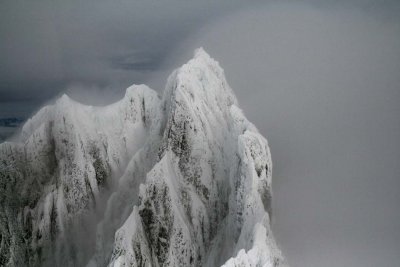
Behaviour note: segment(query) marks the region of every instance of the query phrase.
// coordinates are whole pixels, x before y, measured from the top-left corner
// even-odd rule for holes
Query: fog
[[[166,2],[122,1],[115,5],[104,2],[96,5],[53,2],[25,3],[16,1],[3,4],[8,10],[0,20],[2,67],[0,71],[0,114],[10,116],[25,116],[53,97],[65,91],[73,98],[82,102],[99,105],[115,101],[122,96],[126,87],[133,83],[146,83],[161,93],[168,74],[190,58],[194,49],[202,45],[209,54],[220,62],[245,114],[269,140],[274,165],[273,176],[273,230],[279,245],[291,266],[305,267],[356,266],[396,266],[400,260],[400,215],[398,205],[400,201],[400,20],[400,4],[395,1],[326,1],[278,2],[243,4],[239,1],[203,2],[170,1]]]
[[[188,50],[201,45],[223,65],[227,78],[247,116],[269,140],[274,165],[273,180],[274,233],[291,266],[309,267],[318,266],[396,266],[400,261],[400,217],[398,205],[400,201],[400,74],[400,18],[392,13],[399,5],[387,6],[387,10],[373,7],[363,9],[358,5],[349,6],[331,5],[320,7],[310,4],[272,4],[236,14],[229,18],[204,28],[181,46]],[[170,57],[180,58],[180,50]]]

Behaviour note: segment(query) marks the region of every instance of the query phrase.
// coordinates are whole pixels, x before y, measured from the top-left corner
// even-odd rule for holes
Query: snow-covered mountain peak
[[[185,103],[194,112],[198,112],[195,110],[205,111],[205,107],[211,111],[220,110],[217,112],[226,112],[230,106],[238,102],[226,80],[223,69],[222,69],[217,61],[212,58],[201,48],[200,48],[195,51],[194,57],[185,64],[173,72],[168,79],[163,98],[167,111],[171,105],[175,105],[175,103]]]
[[[127,89],[121,101],[102,107],[86,106],[64,95],[52,104],[43,108],[23,126],[20,143],[0,145],[0,235],[3,239],[0,248],[0,265],[11,266],[155,266],[257,266],[271,267],[284,266],[282,255],[276,245],[270,228],[272,163],[267,141],[244,116],[218,62],[200,48],[195,51],[194,57],[171,74],[162,97],[145,85],[133,85]]]
[[[142,84],[136,85],[138,84],[134,84],[132,85],[126,89],[124,98],[136,97],[137,95],[141,95],[151,93],[153,90],[148,87],[147,85]]]
[[[201,57],[210,58],[210,55],[205,51],[203,47],[200,47],[194,50],[194,55],[195,59],[197,57]]]
[[[72,101],[73,101],[68,95],[64,93],[56,102],[57,103],[68,103]]]

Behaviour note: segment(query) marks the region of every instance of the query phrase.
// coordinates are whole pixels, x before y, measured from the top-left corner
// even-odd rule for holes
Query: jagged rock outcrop
[[[133,86],[127,90],[124,100],[103,108],[85,106],[74,101],[64,94],[54,105],[44,107],[23,126],[19,143],[7,142],[0,144],[0,232],[1,236],[0,255],[0,265],[8,266],[38,266],[49,260],[49,265],[69,266],[76,266],[76,262],[81,265],[79,253],[86,252],[87,245],[80,247],[85,240],[79,239],[79,242],[71,242],[74,234],[70,230],[80,226],[85,218],[102,200],[102,192],[109,183],[113,183],[111,177],[119,176],[124,170],[129,160],[142,147],[152,123],[151,116],[151,107],[156,106],[159,101],[157,94],[146,86]],[[83,234],[91,234],[89,229]],[[146,111],[145,102],[149,107]],[[58,258],[60,262],[53,262]]]
[[[175,71],[169,78],[163,95],[160,99],[155,92],[145,86],[131,86],[121,101],[105,107],[85,106],[63,96],[53,105],[44,108],[24,125],[19,143],[6,142],[0,145],[0,235],[0,265],[15,266],[174,266],[284,266],[283,258],[275,243],[270,227],[271,205],[271,182],[272,164],[267,141],[243,115],[218,63],[200,48],[192,60]]]

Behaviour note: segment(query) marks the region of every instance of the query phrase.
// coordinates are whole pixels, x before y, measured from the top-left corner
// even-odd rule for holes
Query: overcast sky
[[[274,202],[273,230],[290,266],[311,267],[356,266],[371,267],[398,266],[400,261],[400,18],[400,4],[395,1],[271,1],[265,4],[242,1],[133,1],[69,3],[58,1],[2,1],[0,21],[0,116],[27,116],[41,105],[65,90],[74,98],[85,103],[104,104],[122,97],[126,87],[133,83],[146,83],[158,91],[163,91],[164,82],[171,70],[188,60],[196,47],[202,46],[221,64],[245,114],[269,140],[274,166],[273,178]]]
[[[115,100],[123,94],[124,88],[133,83],[142,83],[166,69],[161,64],[170,51],[184,40],[191,33],[195,32],[203,25],[245,6],[239,1],[158,1],[154,0],[146,1],[27,1],[1,1],[0,32],[0,53],[1,58],[0,77],[0,117],[11,116],[26,116],[37,106],[63,91],[77,91],[98,90]],[[102,104],[105,99],[87,99],[95,104]],[[160,83],[156,86],[164,87]]]

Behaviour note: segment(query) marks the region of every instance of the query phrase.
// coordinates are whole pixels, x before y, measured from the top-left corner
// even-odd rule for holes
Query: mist
[[[188,56],[181,53],[182,49],[189,51],[201,45],[220,62],[245,114],[269,140],[274,165],[273,178],[273,227],[276,238],[291,266],[315,267],[320,266],[396,266],[400,260],[400,216],[398,206],[400,202],[400,104],[400,18],[393,12],[399,9],[399,3],[385,6],[328,4],[320,6],[311,3],[295,4],[291,3],[279,4],[274,3],[236,14],[206,27],[183,43],[171,57],[171,61]]]
[[[0,32],[4,37],[0,49],[4,59],[0,73],[2,80],[0,91],[0,115],[5,116],[27,116],[50,99],[65,92],[79,102],[94,105],[104,105],[122,98],[126,87],[133,83],[144,83],[161,93],[168,75],[191,57],[194,49],[201,46],[224,67],[227,79],[247,117],[269,141],[274,166],[273,175],[273,230],[280,247],[291,266],[305,267],[356,266],[396,266],[400,260],[400,215],[398,205],[400,201],[400,17],[400,4],[395,1],[326,1],[322,3],[315,1],[254,3],[248,6],[239,2],[202,3],[175,1],[164,3],[151,3],[121,1],[116,7],[104,2],[94,7],[89,4],[50,3],[46,1],[34,4],[7,2],[8,11],[0,20]],[[99,222],[97,217],[92,224]]]

